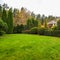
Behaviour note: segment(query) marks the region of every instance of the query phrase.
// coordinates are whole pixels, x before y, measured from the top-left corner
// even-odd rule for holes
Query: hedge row
[[[47,29],[44,34],[44,35],[51,36],[55,36],[60,37],[60,30],[48,31]]]
[[[23,33],[34,34],[44,35],[49,36],[55,36],[60,37],[60,30],[50,30],[43,28],[39,28],[35,27],[29,30],[24,31]]]

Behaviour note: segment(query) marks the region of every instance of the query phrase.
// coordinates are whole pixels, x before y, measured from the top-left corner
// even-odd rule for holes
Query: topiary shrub
[[[38,28],[36,27],[34,27],[30,29],[30,33],[33,34],[38,34]]]

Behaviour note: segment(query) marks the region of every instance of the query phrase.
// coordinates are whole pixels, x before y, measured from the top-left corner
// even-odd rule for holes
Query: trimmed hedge
[[[55,36],[60,37],[60,30],[54,30],[56,31],[52,31],[52,36]]]
[[[38,27],[34,27],[34,28],[29,29],[31,30],[26,30],[21,33],[33,34],[36,34],[48,36],[55,36],[60,37],[60,30],[51,30],[44,28],[39,28],[38,30]]]
[[[36,34],[49,36],[53,36],[60,37],[60,30],[49,30],[45,28],[39,28],[39,29],[36,27],[35,27],[31,29],[30,32],[32,34]]]
[[[60,30],[53,30],[55,31],[46,30],[44,34],[44,35],[49,36],[55,36],[60,37]]]
[[[52,34],[52,31],[48,30],[45,30],[44,35],[49,36],[53,35]]]

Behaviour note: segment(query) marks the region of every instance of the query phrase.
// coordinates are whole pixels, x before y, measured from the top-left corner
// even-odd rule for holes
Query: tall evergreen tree
[[[47,27],[47,18],[45,18],[44,25],[46,29]]]
[[[60,20],[58,20],[57,23],[57,29],[60,30]]]
[[[7,14],[5,8],[3,8],[2,16],[2,20],[5,22],[7,22]]]
[[[41,28],[41,21],[38,20],[38,28]]]
[[[7,20],[8,28],[8,33],[13,33],[13,17],[12,8],[10,8],[8,12],[8,22]]]
[[[33,18],[31,18],[31,23],[33,28],[35,25],[35,19]]]
[[[44,23],[45,15],[42,15],[41,20],[41,25],[45,24]]]
[[[38,20],[35,20],[34,26],[37,27],[38,27]]]
[[[0,4],[0,19],[2,16],[2,6]]]
[[[33,18],[31,19],[32,27],[37,27],[38,25],[38,20],[36,20]]]
[[[32,18],[35,18],[35,14],[32,12],[31,14]]]
[[[40,20],[41,19],[41,15],[39,13],[36,18],[36,20]]]
[[[32,24],[30,19],[28,19],[27,22],[27,29],[29,29],[33,26],[31,26]]]

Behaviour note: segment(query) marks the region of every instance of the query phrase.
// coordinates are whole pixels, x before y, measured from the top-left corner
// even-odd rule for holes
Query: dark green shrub
[[[29,34],[30,32],[30,30],[24,30],[26,31],[22,31],[22,33]]]
[[[0,36],[1,36],[6,33],[4,31],[0,31]]]
[[[53,36],[60,37],[60,30],[46,30],[44,34],[45,35],[49,36]]]
[[[8,26],[7,23],[4,23],[4,27],[3,28],[4,32],[6,32],[6,34],[8,30]]]
[[[51,29],[54,31],[55,30],[57,30],[57,26],[53,26]]]
[[[14,31],[13,29],[14,33],[21,33],[22,33],[22,32],[24,29],[24,25],[20,24],[22,25],[16,25],[18,26],[14,27]]]
[[[32,28],[30,30],[31,35],[32,34],[38,34],[38,28],[36,27]]]
[[[57,23],[57,29],[60,30],[60,20],[58,20]]]
[[[38,34],[43,35],[44,35],[44,34],[46,30],[46,28],[39,28],[38,30]]]
[[[60,37],[60,30],[54,30],[56,31],[52,31],[52,36],[55,36]]]
[[[0,35],[1,35],[5,32],[7,32],[8,28],[7,24],[4,22],[2,22],[4,21],[0,19]]]
[[[45,30],[44,35],[49,36],[53,35],[52,34],[52,31],[50,30]]]

